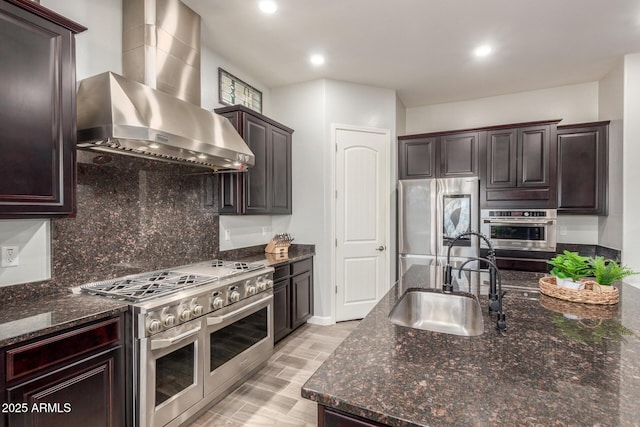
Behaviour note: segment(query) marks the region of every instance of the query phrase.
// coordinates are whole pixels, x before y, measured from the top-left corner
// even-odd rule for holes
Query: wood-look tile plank
[[[359,321],[351,321],[329,326],[305,324],[275,346],[273,354],[265,366],[254,376],[207,411],[191,425],[197,427],[238,427],[243,426],[254,427],[317,427],[317,404],[300,397],[301,387],[329,355],[357,325]]]

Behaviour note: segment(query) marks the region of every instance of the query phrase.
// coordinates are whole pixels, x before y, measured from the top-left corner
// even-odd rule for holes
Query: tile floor
[[[359,321],[351,321],[329,326],[305,324],[275,346],[274,353],[265,366],[252,378],[206,412],[191,425],[195,427],[225,426],[234,427],[246,426],[309,427],[317,425],[317,408],[316,404],[299,396],[301,387],[329,355],[357,325]]]

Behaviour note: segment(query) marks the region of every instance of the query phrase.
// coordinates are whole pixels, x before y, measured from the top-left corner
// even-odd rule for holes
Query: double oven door
[[[249,374],[271,356],[273,349],[273,301],[272,290],[254,296],[235,304],[150,337],[141,339],[139,345],[139,371],[137,384],[138,400],[135,405],[138,412],[138,426],[151,427],[179,424],[185,421]]]

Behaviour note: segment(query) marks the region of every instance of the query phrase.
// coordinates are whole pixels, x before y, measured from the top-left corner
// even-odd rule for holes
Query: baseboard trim
[[[335,321],[329,316],[326,317],[322,316],[314,316],[307,320],[307,323],[324,326],[327,326],[335,324]]]

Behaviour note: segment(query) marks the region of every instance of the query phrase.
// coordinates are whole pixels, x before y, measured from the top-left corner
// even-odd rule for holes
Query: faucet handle
[[[452,267],[449,263],[444,267],[444,271],[443,292],[445,293],[449,293],[453,292],[452,277]]]
[[[507,328],[506,322],[506,318],[504,313],[499,313],[497,319],[497,321],[496,328],[501,332],[505,331]]]

